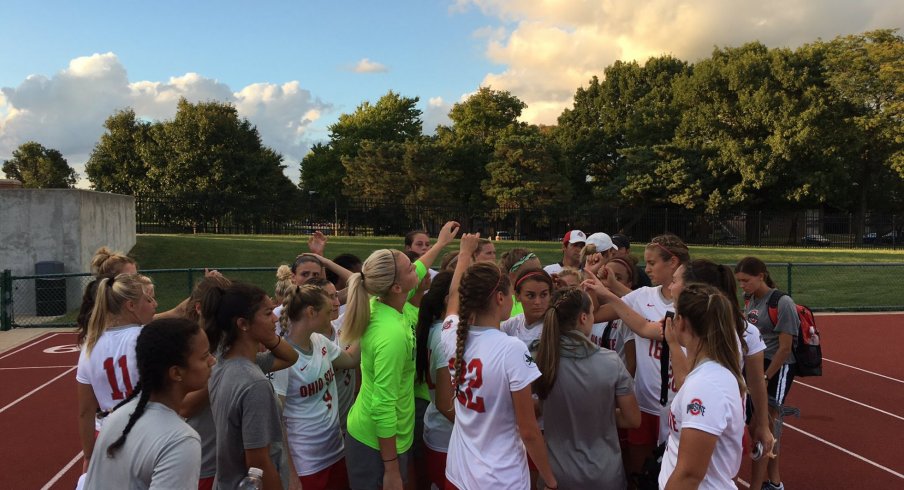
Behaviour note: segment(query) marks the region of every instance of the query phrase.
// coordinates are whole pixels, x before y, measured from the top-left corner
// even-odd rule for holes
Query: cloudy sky
[[[637,59],[667,53],[692,61],[708,55],[714,46],[731,46],[757,39],[770,46],[796,46],[813,40],[881,28],[904,28],[904,11],[899,0],[684,0],[389,0],[203,1],[112,1],[10,0],[0,10],[0,142],[0,160],[7,159],[18,145],[31,139],[61,151],[83,177],[83,165],[103,130],[103,120],[117,109],[131,107],[148,120],[172,118],[177,99],[229,101],[259,129],[265,143],[286,156],[287,175],[298,181],[298,163],[313,143],[327,139],[327,126],[365,100],[374,101],[391,89],[407,96],[419,96],[427,132],[445,122],[450,105],[483,85],[511,91],[528,104],[525,121],[551,124],[570,102],[575,90],[617,59]]]

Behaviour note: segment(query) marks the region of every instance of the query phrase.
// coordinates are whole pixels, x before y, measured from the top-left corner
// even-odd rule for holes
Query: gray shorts
[[[383,484],[384,465],[381,454],[378,450],[360,442],[347,433],[345,439],[345,451],[349,482],[351,490],[376,490],[381,488]],[[398,455],[399,467],[403,483],[407,483],[408,469],[410,450]]]

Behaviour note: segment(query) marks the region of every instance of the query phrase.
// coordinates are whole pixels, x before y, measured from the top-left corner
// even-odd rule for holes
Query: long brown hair
[[[740,369],[740,355],[735,328],[736,313],[731,300],[715,287],[698,283],[687,285],[677,298],[675,309],[676,315],[682,317],[690,326],[691,330],[705,348],[707,356],[729,370],[735,377],[742,395],[747,389]],[[690,367],[691,371],[700,360],[698,353],[694,353],[695,365]]]
[[[458,392],[460,384],[464,382],[465,376],[465,363],[464,358],[465,346],[471,323],[477,314],[486,311],[496,293],[510,294],[510,281],[507,275],[495,264],[487,262],[480,262],[471,265],[462,277],[459,290],[460,303],[459,312],[460,317],[457,329],[456,353],[454,363],[456,392]]]
[[[583,343],[589,348],[596,347],[577,330],[580,313],[591,314],[591,298],[585,293],[574,286],[557,290],[553,295],[550,305],[546,312],[537,354],[537,365],[542,375],[534,384],[534,390],[541,399],[546,399],[556,381],[561,352],[561,337],[569,337]]]
[[[666,261],[670,260],[673,256],[677,258],[679,264],[687,263],[690,259],[690,254],[687,246],[677,235],[671,234],[665,234],[654,237],[645,249],[656,251],[662,260]]]
[[[770,275],[766,265],[762,260],[756,257],[749,256],[741,259],[737,264],[735,268],[735,273],[742,273],[754,276],[761,274],[763,274],[765,284],[770,288],[776,288],[776,285]]]
[[[736,280],[730,268],[707,259],[695,259],[685,264],[682,278],[685,284],[698,283],[708,284],[717,288],[730,299],[734,307],[736,330],[746,357],[747,347],[745,339],[746,319],[740,308],[738,301]]]

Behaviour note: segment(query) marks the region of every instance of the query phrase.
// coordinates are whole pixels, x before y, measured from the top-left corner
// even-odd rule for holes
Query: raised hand
[[[479,232],[474,234],[465,234],[461,237],[460,246],[460,253],[459,258],[461,259],[462,256],[471,257],[476,251],[479,245],[480,236]]]
[[[318,256],[322,256],[328,239],[323,233],[319,231],[315,231],[308,240],[308,248],[310,252]]]
[[[461,226],[458,222],[454,221],[449,221],[444,225],[440,231],[438,236],[436,245],[440,246],[440,248],[444,247],[450,243],[451,243],[459,231]]]

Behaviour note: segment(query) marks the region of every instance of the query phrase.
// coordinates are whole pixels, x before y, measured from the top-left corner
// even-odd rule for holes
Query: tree
[[[146,193],[150,183],[147,176],[150,169],[142,153],[146,145],[151,124],[137,119],[135,112],[131,108],[119,111],[108,117],[104,124],[106,131],[95,146],[86,164],[86,173],[95,190],[130,195]]]
[[[857,214],[857,235],[862,236],[866,212],[871,209],[900,210],[904,200],[904,110],[904,39],[893,30],[877,30],[862,34],[839,37],[829,42],[819,42],[809,47],[821,55],[832,98],[833,108],[843,124],[836,135],[842,142],[845,151],[846,195],[851,196],[848,207]]]
[[[487,165],[491,160],[499,135],[514,125],[519,124],[518,119],[527,105],[508,91],[499,91],[486,87],[481,87],[477,92],[464,101],[454,104],[449,114],[453,125],[437,127],[436,141],[453,165],[460,178],[448,183],[455,200],[475,208],[486,207],[485,197],[480,188],[473,183],[488,180]]]
[[[37,142],[29,141],[19,146],[13,153],[11,159],[4,161],[2,171],[10,178],[19,180],[25,188],[72,188],[77,180],[77,175],[59,151],[47,148]]]
[[[541,211],[558,204],[570,202],[572,194],[567,178],[557,170],[561,166],[558,154],[547,138],[542,135],[538,127],[524,124],[517,125],[511,124],[497,139],[491,160],[487,166],[489,178],[483,181],[482,188],[485,194],[492,199],[509,214],[516,213],[515,232],[516,236],[521,236],[521,211]]]
[[[422,136],[421,111],[415,107],[420,98],[405,97],[390,91],[375,103],[365,102],[358,106],[354,113],[341,115],[338,121],[329,127],[330,135],[329,143],[316,145],[312,150],[301,162],[301,187],[308,191],[315,191],[322,196],[336,198],[344,194],[353,195],[357,192],[352,189],[346,191],[344,181],[346,170],[343,164],[343,159],[355,157],[364,141],[387,142],[402,142]]]

